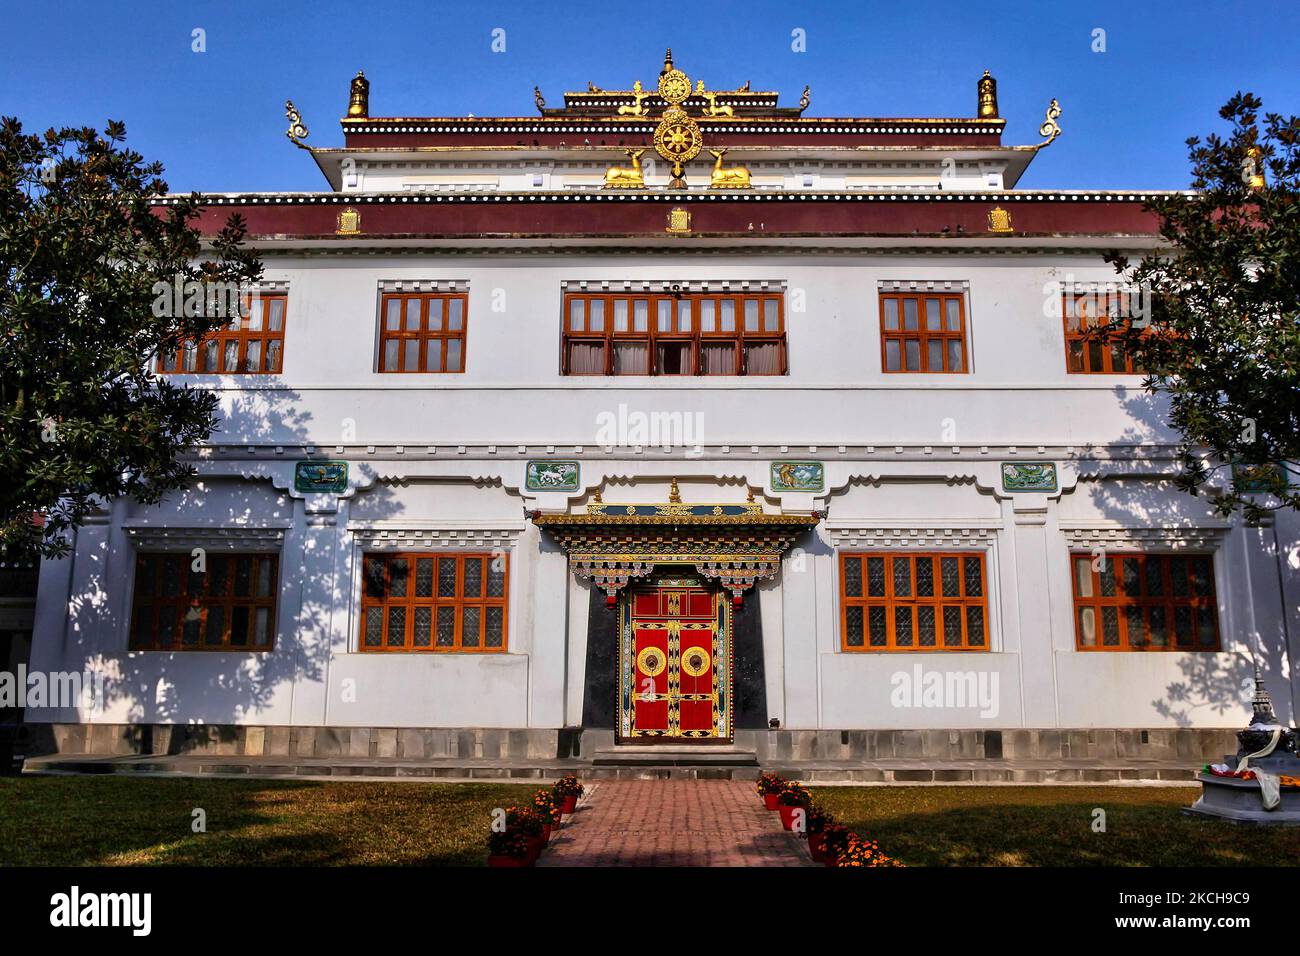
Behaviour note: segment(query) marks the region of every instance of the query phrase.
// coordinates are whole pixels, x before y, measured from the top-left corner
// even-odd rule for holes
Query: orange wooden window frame
[[[1085,334],[1089,325],[1088,306],[1095,301],[1100,301],[1100,307],[1109,318],[1113,303],[1117,314],[1128,314],[1129,293],[1108,290],[1104,292],[1083,292],[1076,295],[1062,293],[1062,309],[1066,370],[1070,374],[1143,374],[1130,357],[1119,353],[1117,335],[1109,335],[1104,338],[1091,338]],[[1071,327],[1071,318],[1078,319],[1075,328]]]
[[[888,374],[965,374],[969,372],[969,359],[967,339],[966,295],[961,292],[881,292],[879,296],[879,310],[881,337],[881,370]],[[939,329],[927,329],[926,300],[937,300],[939,304]],[[917,341],[920,367],[916,369],[906,369],[906,345],[908,341]],[[916,302],[917,328],[905,329],[905,302],[909,300]],[[949,342],[960,341],[961,359],[960,368],[949,368]],[[947,328],[948,302],[954,301],[958,304],[959,328],[955,330]],[[930,368],[930,342],[940,342],[942,368]],[[898,329],[889,329],[886,323],[886,303],[896,302]],[[888,348],[890,343],[897,343],[899,355],[899,368],[889,369]]]
[[[229,374],[252,375],[279,374],[283,368],[283,356],[287,317],[287,294],[277,293],[247,297],[242,301],[240,317],[226,327],[206,336],[200,341],[185,344],[158,357],[156,370],[165,374]],[[246,368],[249,347],[258,345],[258,368]],[[254,329],[254,302],[260,311],[258,327]],[[277,316],[273,303],[278,305],[278,328],[272,330],[271,323]],[[233,349],[234,369],[227,366]],[[276,344],[275,359],[271,359]]]
[[[988,651],[990,647],[986,554],[978,551],[867,552],[841,552],[839,566],[841,650],[848,652],[905,652]],[[959,595],[943,595],[942,559],[957,559]],[[933,608],[935,644],[920,645],[920,608]],[[945,644],[947,622],[944,607],[959,608],[960,644]],[[884,594],[871,594],[868,577],[870,560],[883,561]],[[931,560],[931,595],[918,595],[917,562]],[[895,561],[907,561],[911,595],[896,595]],[[899,609],[909,609],[912,644],[897,643],[897,618]],[[862,617],[862,645],[850,644],[849,614],[853,608],[860,608]],[[885,644],[871,644],[872,608],[884,614]],[[979,571],[979,595],[968,594],[966,560],[976,560]],[[978,608],[982,632],[982,644],[971,641],[971,608]],[[851,594],[849,567],[853,561],[859,562],[860,595]]]
[[[468,293],[387,293],[381,296],[379,323],[380,332],[377,371],[386,374],[415,373],[442,374],[463,374],[467,363]],[[448,368],[453,343],[459,343],[459,368]],[[392,329],[389,319],[390,302],[398,304],[397,327]],[[408,367],[408,342],[415,345],[415,367]],[[392,367],[387,349],[390,342],[396,344],[396,367]],[[452,303],[459,303],[458,328],[451,328],[455,309]],[[430,357],[435,354],[438,360],[430,363]],[[412,316],[412,310],[418,311],[418,315]]]
[[[1077,650],[1091,652],[1144,651],[1221,651],[1221,644],[1212,554],[1204,553],[1139,553],[1109,554],[1104,559],[1105,571],[1092,553],[1070,553],[1070,565]],[[1163,619],[1164,644],[1155,644],[1150,640],[1156,610]],[[1140,618],[1147,640],[1135,642],[1131,633],[1132,615]],[[1179,640],[1178,625],[1179,610],[1186,610],[1188,641]],[[1093,644],[1085,644],[1085,620],[1091,610]],[[1186,595],[1175,595],[1175,577],[1187,581]],[[1213,636],[1211,641],[1202,640],[1202,626]],[[1129,581],[1137,582],[1137,594],[1130,593]],[[1108,630],[1112,621],[1114,638],[1109,644]],[[1085,579],[1092,594],[1082,594]],[[1158,581],[1159,594],[1152,589],[1153,578]]]
[[[505,653],[508,648],[509,556],[500,553],[368,552],[362,556],[362,594],[360,620],[359,650],[369,653],[402,652],[425,653]],[[462,643],[465,608],[479,608],[479,644],[468,646]],[[499,608],[501,615],[501,646],[487,646],[489,608]],[[466,595],[465,590],[465,566],[470,561],[480,561],[479,595]],[[451,645],[438,645],[438,623],[442,609],[451,609],[453,636]],[[429,644],[415,646],[416,610],[427,610],[429,621]],[[440,595],[441,568],[444,561],[455,562],[454,595]],[[430,594],[417,596],[417,571],[421,560],[431,561]],[[501,561],[501,594],[488,596],[493,561]],[[402,609],[402,643],[391,642],[394,609]],[[393,595],[394,568],[404,567],[406,594]],[[371,569],[377,566],[382,570],[382,597],[372,593]],[[378,643],[367,643],[371,619],[379,621]],[[378,612],[378,617],[372,619],[372,611]]]
[[[784,294],[780,292],[705,292],[676,294],[624,292],[620,293],[567,293],[563,296],[561,365],[564,376],[665,375],[685,375],[709,377],[730,377],[742,375],[788,375],[788,357],[784,319]],[[647,349],[646,372],[621,373],[614,370],[616,343],[643,343]],[[574,372],[571,367],[571,345],[600,343],[604,351],[603,372]],[[708,347],[731,343],[734,372],[710,373],[702,371],[701,355]],[[779,372],[752,372],[748,367],[748,347],[775,344],[779,350]],[[690,370],[686,372],[664,372],[659,366],[659,348],[673,344],[685,345]],[[646,301],[646,330],[635,331],[636,301]],[[721,329],[724,300],[732,302],[734,330]],[[616,329],[616,301],[626,302],[626,329]],[[746,329],[746,305],[757,303],[757,329]],[[776,328],[767,328],[766,303],[776,303]],[[660,329],[660,303],[668,303],[669,330]],[[574,303],[582,303],[580,328],[574,328],[572,309]],[[704,329],[705,302],[712,303],[712,329]],[[681,329],[681,303],[686,303],[691,328]],[[602,316],[599,324],[593,321],[596,311]],[[592,302],[602,303],[600,310],[593,310]]]
[[[141,552],[137,557],[132,606],[130,646],[132,650],[173,651],[234,651],[267,652],[274,649],[276,634],[276,612],[279,583],[278,553],[268,552],[206,553],[204,572],[192,571],[195,557],[186,552]],[[246,612],[245,643],[234,643],[233,623],[239,611]],[[265,612],[265,641],[256,643],[257,624],[261,610]],[[238,595],[241,566],[248,568],[247,593]],[[163,639],[163,622],[170,619],[172,640]],[[194,636],[187,641],[187,631]]]

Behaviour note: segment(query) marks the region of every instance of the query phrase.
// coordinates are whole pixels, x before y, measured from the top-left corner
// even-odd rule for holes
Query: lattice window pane
[[[436,610],[437,626],[436,635],[437,647],[453,647],[455,643],[455,608],[450,606],[439,606]]]
[[[1188,567],[1186,559],[1180,557],[1170,558],[1171,593],[1175,597],[1185,597],[1190,596],[1190,583],[1188,575]]]
[[[465,558],[463,562],[464,570],[464,587],[463,596],[468,597],[481,597],[483,571],[482,566],[483,562],[481,558]]]
[[[408,563],[406,557],[397,557],[389,561],[389,597],[403,597],[407,596]]]
[[[872,557],[867,559],[868,594],[873,597],[884,597],[886,593],[885,566],[885,559],[881,557]]]
[[[1101,593],[1103,597],[1114,597],[1116,594],[1115,559],[1103,559],[1102,566],[1099,572]]]
[[[417,558],[416,563],[415,588],[415,596],[419,598],[433,597],[433,574],[434,558]]]
[[[968,606],[966,610],[967,624],[967,636],[968,644],[973,647],[983,647],[985,642],[984,608],[977,606]]]
[[[1202,608],[1197,610],[1196,616],[1197,622],[1198,643],[1203,647],[1213,647],[1218,645],[1217,614],[1213,608]]]
[[[1139,607],[1124,607],[1124,613],[1128,642],[1131,647],[1145,646],[1147,642],[1146,624],[1143,609]]]
[[[954,557],[943,557],[941,561],[942,593],[944,597],[961,597],[961,592],[959,569],[959,560]]]
[[[860,606],[854,605],[846,608],[846,645],[850,647],[862,647],[864,642],[864,609]]]
[[[913,608],[900,606],[894,608],[895,624],[895,645],[907,647],[913,646]]]
[[[894,594],[897,597],[911,596],[911,561],[906,555],[892,558]]]
[[[1166,609],[1162,606],[1150,607],[1149,614],[1150,643],[1154,646],[1163,647],[1168,645],[1168,634],[1166,628]]]
[[[884,647],[888,645],[887,624],[887,612],[884,606],[871,606],[868,611],[869,633],[869,639],[871,647]]]
[[[943,641],[945,647],[962,647],[962,610],[961,606],[945,605],[943,609]]]
[[[862,597],[862,580],[861,559],[856,557],[844,558],[843,564],[844,572],[844,594],[849,597]]]
[[[379,557],[366,557],[364,561],[364,578],[365,596],[369,598],[383,599],[385,595],[385,579],[384,560]]]
[[[485,633],[484,646],[498,648],[503,646],[504,640],[504,609],[498,606],[490,606],[485,609]]]
[[[413,621],[413,647],[431,647],[432,635],[432,620],[433,612],[431,607],[423,606],[414,608]]]
[[[1123,594],[1128,597],[1141,597],[1141,592],[1141,564],[1137,559],[1131,558],[1119,559]]]
[[[1118,647],[1120,643],[1120,637],[1118,609],[1114,607],[1104,607],[1102,611],[1103,635],[1103,646]]]
[[[965,583],[965,593],[967,597],[978,597],[983,596],[981,559],[975,557],[967,557],[963,559]]]
[[[231,622],[230,645],[235,646],[247,646],[249,635],[249,608],[245,606],[234,606],[231,611]]]
[[[438,597],[456,597],[456,559],[452,557],[441,557],[438,562]]]
[[[1193,612],[1190,606],[1183,605],[1174,607],[1174,634],[1176,646],[1189,647],[1193,644]]]
[[[478,647],[480,643],[481,608],[474,606],[466,606],[462,608],[461,629],[461,647]]]
[[[506,561],[504,556],[494,556],[489,562],[488,570],[487,591],[487,597],[504,597],[506,582]]]
[[[208,608],[205,632],[205,646],[222,646],[225,627],[225,608],[221,606]]]
[[[1163,557],[1155,558],[1149,556],[1145,562],[1145,577],[1146,595],[1154,597],[1161,596],[1164,592],[1164,569],[1169,560]]]
[[[1208,597],[1212,591],[1212,577],[1211,562],[1209,558],[1204,556],[1195,556],[1190,559],[1192,580],[1194,594],[1198,597]]]
[[[917,608],[917,631],[918,645],[924,647],[932,647],[936,645],[936,610],[934,606],[924,605]]]
[[[401,646],[405,645],[406,607],[388,607],[387,645],[391,647]]]
[[[916,557],[916,587],[917,595],[923,597],[932,597],[934,592],[933,559],[926,557]]]

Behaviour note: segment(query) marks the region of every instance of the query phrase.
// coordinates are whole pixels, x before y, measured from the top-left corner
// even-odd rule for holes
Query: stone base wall
[[[28,756],[54,754],[263,756],[414,759],[445,758],[525,760],[556,759],[562,737],[576,736],[576,731],[472,728],[375,728],[206,725],[43,724],[26,726]]]
[[[202,725],[26,724],[19,745],[29,757],[52,754],[266,756],[419,760],[441,758],[521,760],[590,759],[596,751],[614,746],[612,731],[576,729],[378,728]],[[1236,729],[1139,729],[1023,730],[737,731],[734,748],[754,752],[761,762],[863,762],[910,759],[936,761],[993,760],[1174,760],[1195,763],[1220,760],[1237,749]]]

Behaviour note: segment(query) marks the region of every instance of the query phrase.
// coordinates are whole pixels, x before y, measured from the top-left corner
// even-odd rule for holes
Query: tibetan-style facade
[[[103,673],[107,691],[94,708],[29,709],[63,749],[136,747],[166,725],[215,725],[238,752],[404,756],[582,756],[626,745],[721,741],[764,753],[833,757],[854,731],[916,731],[916,755],[1001,755],[1004,740],[1073,740],[1073,756],[1101,754],[1099,729],[1161,744],[1246,722],[1257,665],[1285,723],[1293,720],[1300,597],[1296,515],[1251,529],[1173,487],[1178,437],[1124,355],[1082,332],[1101,310],[1140,309],[1141,295],[1115,287],[1108,249],[1138,255],[1160,242],[1146,191],[1017,189],[1026,168],[1061,132],[1056,101],[1027,145],[1006,145],[992,76],[974,83],[970,118],[813,118],[809,89],[795,108],[749,86],[713,91],[671,62],[625,91],[590,86],[526,117],[372,117],[368,80],[354,79],[340,148],[316,147],[291,103],[289,138],[317,163],[329,186],[317,192],[210,195],[200,225],[210,234],[239,211],[265,264],[265,279],[237,327],[157,361],[160,373],[220,395],[220,428],[192,456],[194,484],[156,506],[112,500],[40,574],[31,668]]]

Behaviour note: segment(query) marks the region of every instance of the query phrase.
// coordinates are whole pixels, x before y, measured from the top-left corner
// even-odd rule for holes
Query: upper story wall
[[[182,380],[222,390],[226,440],[264,443],[337,442],[340,420],[353,420],[358,441],[423,443],[547,441],[598,444],[592,418],[602,410],[617,413],[619,406],[709,416],[708,441],[932,442],[943,445],[987,442],[1077,445],[1174,440],[1151,401],[1141,394],[1139,376],[1067,373],[1059,282],[1111,282],[1115,275],[1099,256],[850,253],[766,256],[659,254],[443,254],[430,250],[411,255],[265,256],[266,279],[289,290],[281,376],[180,376]],[[585,282],[591,291],[673,282],[739,285],[760,280],[784,285],[788,375],[778,376],[670,377],[565,376],[562,370],[563,283]],[[381,282],[450,281],[468,290],[464,371],[460,373],[378,373]],[[883,286],[910,282],[944,284],[964,291],[968,373],[887,373],[883,367],[880,293]]]

